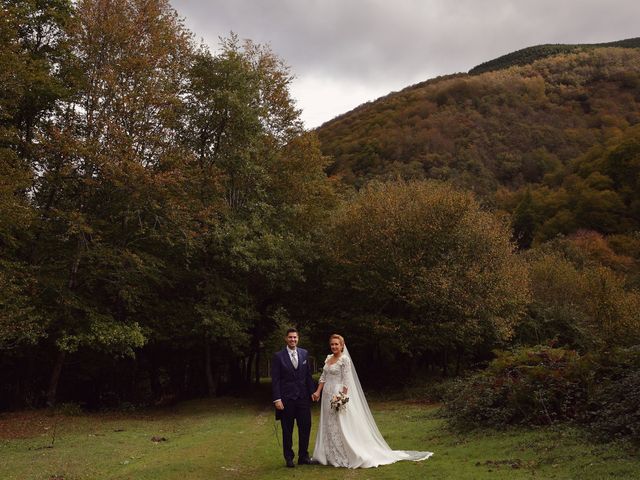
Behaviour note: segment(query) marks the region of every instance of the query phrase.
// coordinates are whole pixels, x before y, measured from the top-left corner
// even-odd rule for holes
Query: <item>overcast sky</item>
[[[291,90],[306,126],[312,128],[365,102],[439,75],[467,71],[478,64],[518,49],[544,43],[586,43],[605,42],[640,36],[640,0],[169,0],[199,40],[204,40],[213,50],[217,49],[219,36],[227,36],[232,31],[244,38],[269,45],[290,66],[295,78]]]

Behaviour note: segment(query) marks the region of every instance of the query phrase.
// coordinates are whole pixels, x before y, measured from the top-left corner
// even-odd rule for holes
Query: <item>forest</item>
[[[478,74],[507,68],[518,65],[526,65],[538,60],[560,54],[575,53],[596,48],[611,47],[636,48],[640,47],[640,37],[611,42],[592,44],[550,44],[528,47],[480,64],[470,70],[469,74]]]
[[[439,179],[476,192],[488,208],[513,216],[513,227],[520,246],[525,247],[582,230],[592,230],[607,235],[631,235],[639,229],[637,165],[640,112],[640,50],[636,48],[606,47],[548,57],[531,63],[476,75],[459,74],[425,82],[364,105],[325,124],[318,129],[323,153],[334,159],[328,171],[345,183],[358,188],[372,179]]]
[[[0,34],[0,410],[75,404],[87,409],[135,407],[250,390],[267,374],[268,358],[283,345],[283,332],[293,324],[300,330],[301,345],[322,359],[330,333],[344,334],[365,383],[398,390],[410,379],[434,386],[429,398],[443,402],[453,424],[551,423],[566,420],[587,423],[606,435],[640,437],[640,344],[640,49],[616,47],[598,48],[546,57],[529,64],[474,75],[458,74],[426,81],[340,116],[315,131],[305,131],[289,91],[292,75],[285,62],[267,47],[229,34],[215,50],[198,43],[167,0],[3,0]]]

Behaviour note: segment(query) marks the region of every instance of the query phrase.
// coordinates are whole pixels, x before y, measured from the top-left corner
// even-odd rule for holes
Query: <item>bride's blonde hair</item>
[[[340,341],[341,347],[342,345],[341,351],[344,351],[344,346],[345,342],[343,337],[341,335],[337,334],[332,334],[329,339],[329,341],[330,343],[332,339],[337,339]]]

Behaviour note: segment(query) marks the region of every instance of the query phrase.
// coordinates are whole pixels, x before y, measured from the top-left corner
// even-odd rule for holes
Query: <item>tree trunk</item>
[[[48,407],[53,407],[55,404],[58,385],[66,355],[66,351],[59,351],[51,376],[46,399]]]
[[[134,357],[130,362],[131,367],[131,375],[130,375],[127,387],[129,399],[133,402],[139,398],[137,386],[138,385],[139,361],[137,352]]]
[[[181,397],[185,395],[189,396],[193,393],[190,391],[191,383],[191,363],[188,359],[185,364],[182,379],[182,385],[181,390],[179,396]]]
[[[229,384],[235,387],[241,385],[243,377],[243,366],[244,364],[243,359],[234,358],[229,364]]]
[[[255,355],[256,354],[252,351],[246,361],[245,382],[246,384],[250,384],[251,382],[252,367]]]
[[[217,387],[214,376],[211,361],[211,346],[208,340],[205,343],[205,373],[208,391],[208,395],[213,398],[216,394]]]
[[[51,407],[55,405],[57,389],[66,354],[64,351],[59,351],[51,376],[46,398],[47,406]],[[74,290],[81,257],[82,241],[81,237],[78,234],[77,241],[77,249],[75,257],[72,264],[69,276],[68,287],[70,290]]]
[[[261,373],[260,372],[260,349],[259,346],[256,352],[255,371],[255,384],[259,386]]]
[[[162,386],[160,380],[158,368],[155,357],[154,353],[150,352],[148,356],[148,364],[150,380],[150,384],[153,398],[154,402],[160,400],[162,393]]]
[[[448,350],[445,349],[442,356],[442,376],[446,378],[447,376],[448,378]]]
[[[457,348],[456,357],[456,362],[455,377],[459,376],[461,368],[462,360],[464,352],[464,350],[461,346]]]

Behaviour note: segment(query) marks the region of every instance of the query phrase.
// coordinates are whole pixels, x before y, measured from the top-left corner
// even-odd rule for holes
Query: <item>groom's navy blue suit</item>
[[[283,432],[283,453],[286,460],[293,460],[292,439],[294,424],[297,420],[299,441],[298,456],[299,460],[309,458],[308,448],[311,426],[311,395],[315,390],[316,386],[312,378],[312,374],[308,358],[308,351],[297,347],[298,367],[294,368],[287,346],[280,351],[274,354],[271,366],[272,387],[273,401],[280,399],[284,405],[280,418]]]

